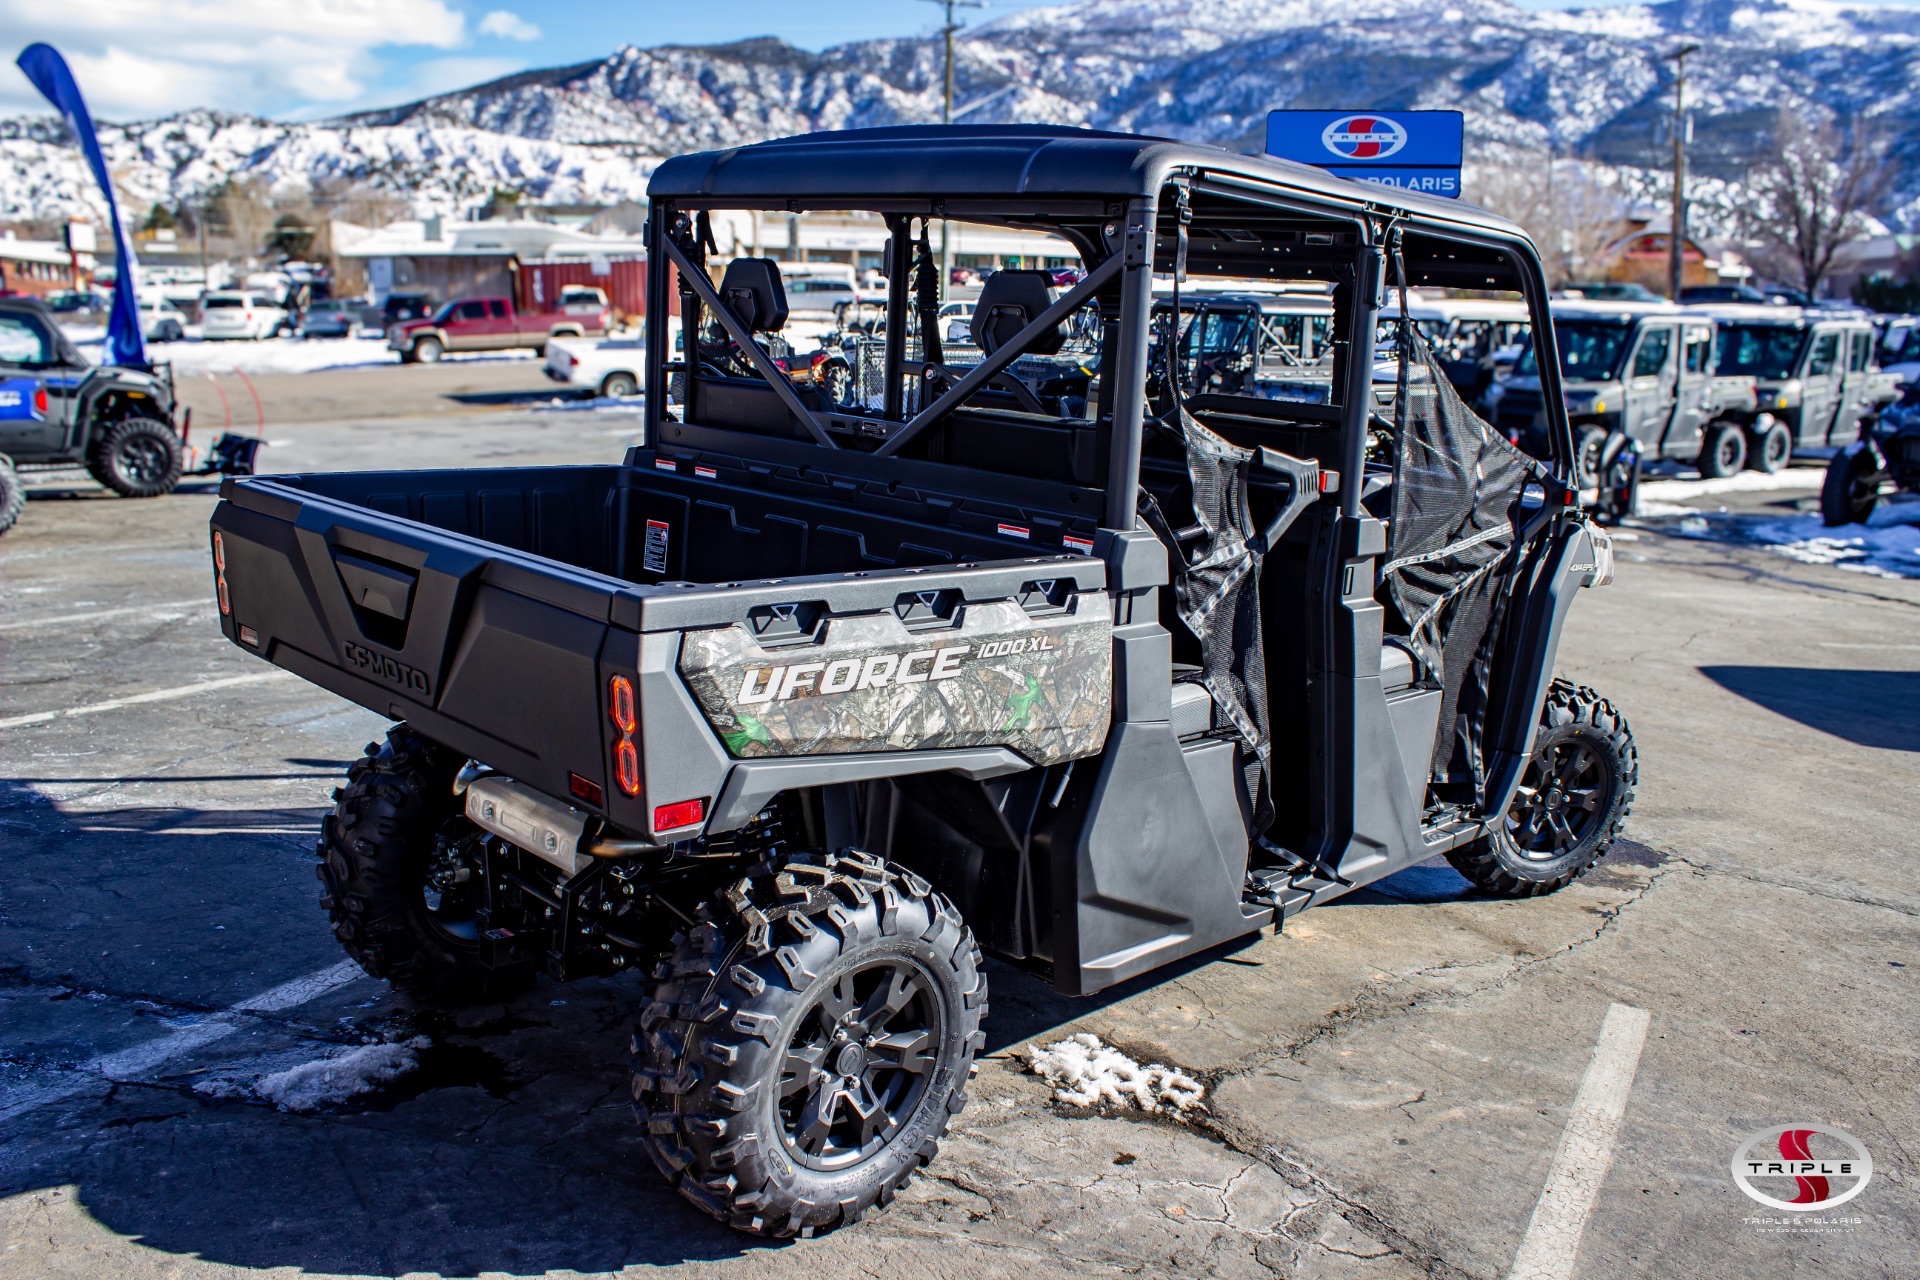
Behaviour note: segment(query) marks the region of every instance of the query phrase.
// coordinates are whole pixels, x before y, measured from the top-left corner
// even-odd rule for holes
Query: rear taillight
[[[34,393],[33,404],[35,412],[43,414],[48,412],[50,403],[47,391],[44,386],[37,386]]]
[[[213,556],[216,569],[216,591],[219,610],[223,616],[230,616],[231,608],[227,581],[225,577],[226,561],[224,550],[224,542],[221,532],[215,531],[212,536]]]
[[[621,792],[630,797],[637,796],[642,788],[637,750],[631,735],[638,729],[634,689],[630,680],[625,675],[615,675],[609,680],[608,709],[609,718],[619,735],[613,747],[614,778]]]
[[[811,359],[811,365],[816,368],[825,363],[830,359],[830,354],[824,351],[814,353]]]

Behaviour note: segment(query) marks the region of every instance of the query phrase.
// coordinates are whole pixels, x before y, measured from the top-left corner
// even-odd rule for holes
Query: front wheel
[[[656,972],[658,984],[643,1008],[632,1046],[632,1094],[650,1156],[669,1181],[702,1211],[737,1228],[770,1236],[806,1235],[858,1221],[868,1209],[888,1204],[902,1184],[932,1159],[953,1115],[960,1111],[983,1037],[987,990],[979,949],[954,908],[921,878],[863,852],[794,855],[776,865],[761,865],[707,907]]]
[[[1603,856],[1624,827],[1637,787],[1637,752],[1628,722],[1612,704],[1591,689],[1556,678],[1548,692],[1532,754],[1510,806],[1479,840],[1446,855],[1458,871],[1483,891],[1501,897],[1529,897],[1551,893],[1572,882]]]
[[[415,342],[410,350],[415,363],[434,364],[440,361],[444,353],[444,347],[437,338],[427,337]]]
[[[1577,487],[1583,490],[1595,488],[1600,482],[1601,459],[1608,434],[1604,429],[1596,426],[1576,427],[1575,440],[1575,470]]]
[[[1825,475],[1820,500],[1823,524],[1832,527],[1865,523],[1871,516],[1878,502],[1881,473],[1878,461],[1871,447],[1856,443],[1832,457]]]
[[[1747,458],[1747,445],[1745,433],[1737,424],[1726,422],[1718,422],[1709,425],[1705,433],[1697,465],[1702,476],[1708,478],[1722,478],[1734,475],[1744,468]]]
[[[97,481],[120,496],[145,498],[161,496],[171,491],[180,479],[184,460],[181,440],[167,424],[154,419],[130,417],[100,426],[86,458],[89,472]]]

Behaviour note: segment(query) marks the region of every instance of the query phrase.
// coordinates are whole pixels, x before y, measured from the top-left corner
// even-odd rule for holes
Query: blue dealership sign
[[[1276,110],[1269,113],[1266,151],[1270,155],[1323,168],[1343,177],[1447,197],[1459,197],[1464,131],[1463,113],[1456,111],[1328,111]]]

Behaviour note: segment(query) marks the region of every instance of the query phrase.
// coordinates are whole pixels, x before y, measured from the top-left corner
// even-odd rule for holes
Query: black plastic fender
[[[1485,815],[1503,814],[1511,803],[1529,757],[1546,693],[1553,679],[1555,659],[1565,620],[1579,588],[1604,581],[1610,552],[1597,547],[1595,531],[1582,521],[1555,533],[1538,562],[1514,616],[1515,630],[1507,669],[1512,675],[1496,691],[1485,734],[1487,765],[1481,811]]]

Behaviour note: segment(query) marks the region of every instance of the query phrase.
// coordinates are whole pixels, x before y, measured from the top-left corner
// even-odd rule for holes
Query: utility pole
[[[1683,286],[1684,248],[1687,234],[1686,179],[1686,160],[1685,147],[1688,140],[1685,94],[1685,59],[1702,48],[1698,43],[1686,43],[1664,59],[1675,63],[1675,111],[1673,125],[1673,195],[1670,238],[1669,273],[1670,299],[1678,303]]]
[[[984,9],[988,6],[985,0],[921,0],[940,6],[944,12],[944,21],[941,30],[944,43],[944,87],[942,117],[942,125],[951,125],[953,115],[955,75],[954,64],[954,34],[961,29],[955,18],[955,9],[960,8]],[[941,253],[942,258],[940,290],[943,299],[951,278],[953,262],[951,222],[943,219],[942,224]]]

